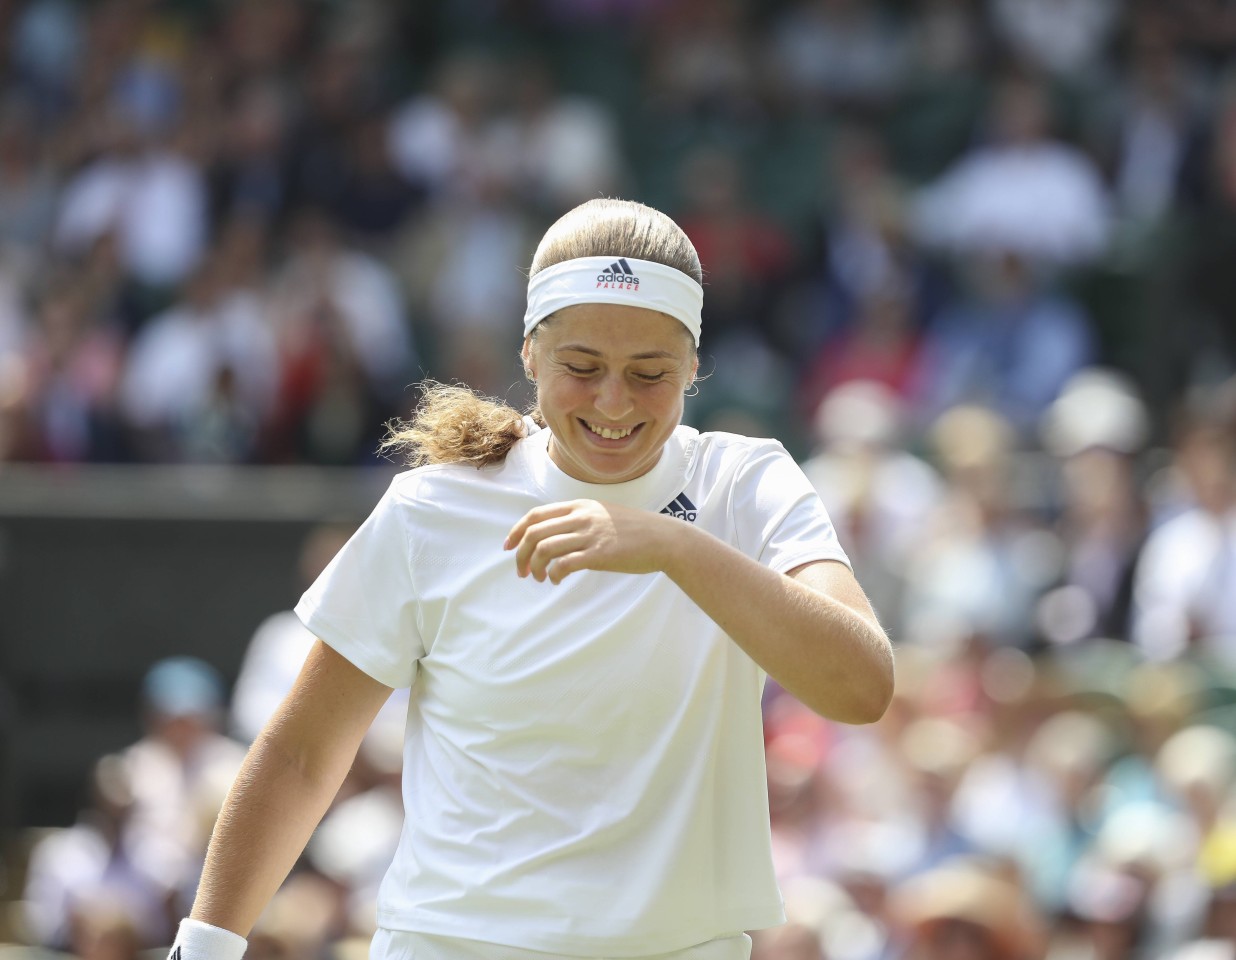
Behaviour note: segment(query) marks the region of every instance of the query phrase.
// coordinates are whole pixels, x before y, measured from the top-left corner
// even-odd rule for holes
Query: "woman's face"
[[[537,385],[539,407],[551,432],[549,455],[555,464],[573,478],[592,483],[618,483],[644,475],[656,464],[665,443],[682,418],[684,393],[693,380],[698,365],[690,334],[679,320],[645,308],[608,304],[579,304],[560,311],[525,342],[522,356]]]

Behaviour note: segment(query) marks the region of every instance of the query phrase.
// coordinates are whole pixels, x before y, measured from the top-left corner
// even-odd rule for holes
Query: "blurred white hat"
[[[1040,435],[1045,448],[1056,456],[1069,457],[1091,447],[1101,447],[1124,453],[1134,453],[1145,443],[1148,431],[1148,418],[1145,405],[1132,380],[1115,370],[1093,367],[1077,372],[1065,385],[1060,394],[1043,415],[1040,425]]]
[[[865,445],[885,446],[897,443],[900,437],[902,422],[901,399],[891,388],[879,382],[866,380],[855,380],[840,384],[828,393],[817,408],[814,420],[816,440],[822,444],[855,443]]]

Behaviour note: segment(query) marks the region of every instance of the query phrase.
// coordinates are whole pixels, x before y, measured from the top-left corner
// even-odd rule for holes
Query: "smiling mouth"
[[[608,427],[591,423],[581,419],[580,421],[590,433],[597,437],[607,440],[618,440],[625,439],[638,430],[640,425],[625,427]]]

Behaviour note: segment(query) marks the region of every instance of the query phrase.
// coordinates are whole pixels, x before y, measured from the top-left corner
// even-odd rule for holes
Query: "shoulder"
[[[424,465],[398,473],[391,482],[386,496],[399,503],[412,504],[437,497],[476,491],[500,482],[500,477],[505,471],[506,463],[482,467],[464,463]]]
[[[789,457],[788,453],[781,442],[773,438],[759,438],[718,431],[700,433],[691,429],[688,445],[694,448],[695,455],[699,458],[712,461],[723,461],[737,466],[766,458]]]
[[[509,453],[504,462],[481,467],[466,463],[432,464],[404,471],[394,477],[375,511],[393,515],[405,530],[415,529],[421,532],[433,524],[447,522],[454,516],[489,514],[526,493],[526,481],[515,457]]]

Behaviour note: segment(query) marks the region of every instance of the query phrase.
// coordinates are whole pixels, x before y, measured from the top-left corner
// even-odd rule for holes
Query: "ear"
[[[536,375],[535,362],[531,351],[532,337],[526,337],[521,348],[520,354],[526,377],[531,381],[535,383],[537,378]]]

